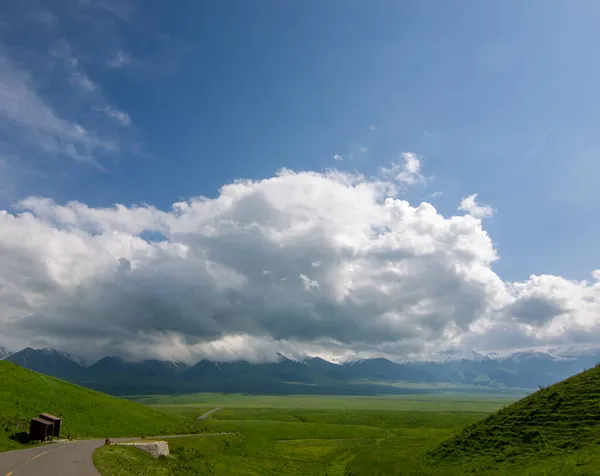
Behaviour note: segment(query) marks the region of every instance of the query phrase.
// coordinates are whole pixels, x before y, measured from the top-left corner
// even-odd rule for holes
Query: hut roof
[[[47,413],[42,413],[41,415],[40,413],[40,418],[42,418],[46,420],[55,421],[59,421],[63,419],[61,417],[57,417],[51,414]]]
[[[45,420],[40,418],[32,418],[31,421],[36,421],[34,422],[40,423],[44,425],[49,426],[50,426],[54,424],[50,421]]]

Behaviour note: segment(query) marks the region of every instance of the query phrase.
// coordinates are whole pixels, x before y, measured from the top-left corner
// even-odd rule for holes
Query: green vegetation
[[[598,366],[547,388],[542,389],[471,426],[430,452],[432,460],[445,465],[453,463],[462,468],[467,467],[493,474],[497,466],[516,467],[522,466],[536,474],[600,474],[600,456],[597,450],[600,439],[600,368]],[[553,473],[547,473],[551,467]]]
[[[259,421],[264,424],[268,421],[283,421],[295,423],[326,424],[334,426],[343,425],[350,427],[373,427],[390,431],[396,431],[401,428],[454,428],[463,426],[471,422],[479,420],[485,414],[480,412],[467,413],[463,412],[437,412],[415,411],[410,412],[404,411],[399,412],[393,411],[368,410],[356,411],[333,411],[329,410],[315,411],[300,410],[289,412],[283,412],[279,410],[261,409],[225,409],[214,415],[215,421],[211,422],[212,426],[223,424],[223,420],[231,422],[241,420],[248,421]],[[388,432],[385,436],[389,436]]]
[[[240,408],[244,407],[278,409],[304,409],[377,410],[412,411],[470,411],[489,412],[494,411],[520,398],[524,394],[501,395],[462,394],[458,395],[409,395],[351,396],[293,395],[283,396],[209,393],[200,393],[174,396],[162,395],[141,396],[133,398],[138,402],[155,406],[159,408],[180,411],[186,407],[195,411],[199,409],[221,407],[229,407]]]
[[[94,452],[93,461],[94,464],[101,474],[109,474],[117,476],[166,476],[171,475],[166,458],[155,459],[150,455],[135,448],[128,446],[104,446],[101,451]]]
[[[153,403],[154,407],[109,396],[27,370],[8,362],[0,362],[0,450],[20,447],[20,437],[27,431],[29,418],[45,411],[64,415],[63,435],[78,437],[112,437],[191,433],[199,431],[230,434],[169,439],[171,457],[155,459],[131,447],[102,447],[95,454],[94,461],[104,476],[150,475],[321,475],[418,475],[461,476],[467,474],[490,475],[600,475],[600,366],[535,393],[511,405],[507,396],[446,395],[357,397],[351,396],[262,396],[207,394],[139,397],[140,402]],[[223,408],[205,420],[197,421],[198,416],[215,407]]]
[[[149,467],[166,468],[170,474],[192,475],[270,475],[369,475],[460,476],[468,474],[498,476],[600,475],[600,367],[590,370],[533,394],[492,414],[478,409],[503,406],[501,400],[485,399],[465,401],[461,397],[449,398],[377,398],[277,397],[226,396],[220,402],[215,395],[178,396],[181,405],[161,397],[156,400],[189,417],[200,412],[192,402],[197,401],[204,408],[217,401],[224,408],[206,421],[207,427],[215,431],[232,431],[234,435],[169,440],[172,456],[163,461],[151,461]],[[114,473],[104,471],[103,476],[134,473]],[[302,399],[307,408],[297,407]],[[318,403],[327,407],[318,410]]]
[[[61,436],[86,437],[108,437],[154,435],[190,433],[199,430],[196,422],[184,419],[182,416],[164,412],[141,404],[110,396],[25,369],[10,362],[0,361],[0,451],[22,447],[29,429],[29,420],[43,411],[63,416],[64,420],[61,431]]]
[[[164,461],[156,460],[148,462],[147,474],[167,468],[170,474],[187,475],[347,475],[398,474],[398,464],[415,459],[415,454],[422,454],[434,444],[441,442],[456,430],[485,417],[489,413],[476,410],[482,408],[495,409],[506,404],[506,400],[483,399],[463,401],[462,397],[435,399],[426,396],[422,400],[392,397],[315,397],[298,396],[266,397],[235,395],[228,395],[219,401],[217,395],[179,396],[186,403],[176,407],[171,401],[169,408],[189,418],[205,412],[210,402],[224,408],[205,421],[207,430],[217,432],[232,432],[236,434],[211,437],[195,437],[169,440],[171,456]],[[137,472],[119,472],[116,462],[112,469],[105,465],[100,469],[103,476],[145,474]],[[97,458],[111,458],[108,447],[97,450]],[[399,452],[396,445],[405,445],[407,438],[413,438],[413,448],[401,447]],[[225,405],[236,403],[245,405],[238,408]],[[196,407],[191,403],[193,399],[202,403]],[[308,408],[297,407],[303,401]],[[394,407],[412,411],[395,411]],[[447,411],[434,411],[441,406]],[[468,404],[472,411],[464,411]]]
[[[419,454],[450,435],[455,429],[482,419],[487,414],[480,412],[444,412],[424,411],[402,412],[386,410],[290,410],[255,408],[226,408],[205,422],[215,432],[232,432],[236,434],[211,437],[194,437],[169,440],[171,455],[166,461],[149,462],[147,474],[167,467],[171,474],[186,475],[347,475],[398,474],[397,467],[405,458],[409,461],[415,457],[415,447]],[[112,471],[106,464],[100,472],[105,476],[144,474],[119,470],[115,462]],[[410,450],[395,448],[413,435],[420,436],[421,440],[413,437],[415,443]],[[99,458],[109,458],[109,448],[103,447],[96,452]]]

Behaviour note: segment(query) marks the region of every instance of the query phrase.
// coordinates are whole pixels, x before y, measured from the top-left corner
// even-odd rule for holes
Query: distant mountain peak
[[[553,361],[557,359],[548,353],[536,351],[520,351],[510,354],[506,359],[517,362],[521,362],[531,360],[540,360]]]
[[[284,355],[280,352],[276,352],[276,357],[277,355],[278,362],[284,362],[288,361],[300,363],[305,363],[306,359],[302,358],[298,358]]]
[[[5,347],[1,346],[0,347],[0,360],[2,360],[10,356],[12,354]]]
[[[104,361],[105,362],[126,362],[125,359],[122,358],[118,356],[104,356],[106,357],[102,357],[98,362]]]
[[[332,358],[332,362],[339,364],[348,365],[350,365],[361,362],[361,361],[366,360],[355,353],[351,353],[344,356],[336,357]]]
[[[594,346],[563,346],[547,349],[545,352],[559,360],[571,360],[580,358],[584,357],[588,357],[593,358],[600,357],[600,349]]]
[[[477,361],[475,362],[486,360],[489,358],[484,355],[473,350],[467,349],[462,349],[452,348],[450,349],[446,349],[438,352],[433,356],[432,361],[445,363],[450,362],[457,362],[465,360],[468,361]]]
[[[38,349],[28,347],[5,358],[7,360],[15,363],[23,367],[61,378],[74,378],[80,374],[83,368],[77,360],[68,354],[50,348]]]
[[[50,359],[58,358],[71,360],[71,361],[79,363],[79,359],[65,352],[59,351],[55,349],[46,347],[47,348],[35,349],[31,347],[26,347],[20,351],[12,354],[14,356],[18,354],[22,354],[26,356],[33,356],[33,355]]]
[[[318,356],[313,356],[315,357],[310,357],[305,360],[308,363],[316,363],[314,362],[323,363],[332,363],[337,365],[339,363],[335,362],[332,362],[323,358]]]

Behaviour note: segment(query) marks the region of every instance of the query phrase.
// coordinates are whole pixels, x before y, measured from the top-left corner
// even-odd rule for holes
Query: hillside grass
[[[577,471],[571,474],[600,474],[600,458],[596,455],[600,439],[600,367],[598,366],[561,382],[540,390],[469,427],[430,452],[431,460],[446,464],[451,461],[463,466],[481,467],[495,463],[517,464],[534,458],[542,466],[551,461],[565,460],[566,471]]]
[[[201,430],[201,423],[170,413],[138,403],[107,395],[54,378],[31,371],[7,361],[0,361],[0,451],[21,448],[28,432],[30,419],[44,412],[64,417],[60,437],[72,436],[73,438],[139,436],[192,433]]]

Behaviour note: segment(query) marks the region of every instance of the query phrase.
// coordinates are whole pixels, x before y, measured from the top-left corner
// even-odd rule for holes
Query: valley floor
[[[503,397],[430,397],[417,398],[379,397],[316,397],[296,396],[270,397],[231,395],[199,394],[177,397],[178,404],[171,398],[155,397],[161,409],[193,419],[218,406],[220,410],[202,422],[203,431],[230,432],[235,434],[211,438],[199,437],[169,440],[171,454],[169,458],[154,459],[134,448],[104,447],[95,452],[94,461],[103,476],[222,475],[303,475],[376,476],[380,475],[461,476],[468,474],[497,476],[510,475],[600,475],[600,455],[589,449],[536,456],[529,454],[497,457],[489,456],[457,460],[436,460],[429,452],[463,428],[486,417],[490,413],[514,401]]]
[[[161,401],[160,408],[193,419],[211,409],[210,405],[218,404],[222,409],[203,421],[204,431],[236,433],[215,438],[199,437],[169,440],[171,458],[155,460],[133,448],[103,447],[96,452],[94,461],[103,476],[130,475],[231,475],[367,475],[434,474],[440,469],[427,463],[426,452],[465,426],[483,418],[489,413],[513,401],[505,397],[437,397],[425,396],[421,398],[375,397],[317,397],[295,396],[269,397],[234,395],[199,395],[176,397],[178,404],[171,398],[154,397],[155,401]]]

